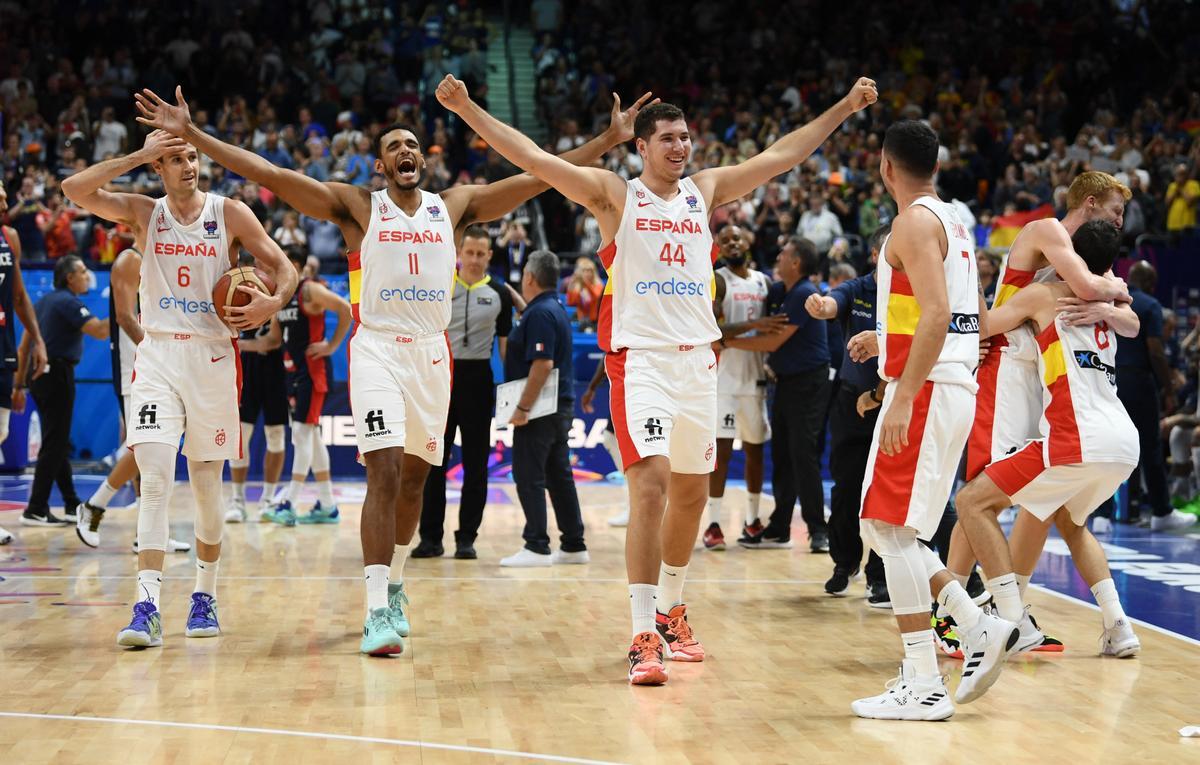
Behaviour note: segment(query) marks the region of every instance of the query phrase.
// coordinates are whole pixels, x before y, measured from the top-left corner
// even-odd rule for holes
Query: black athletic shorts
[[[267,354],[242,353],[242,387],[240,405],[240,422],[256,423],[261,413],[265,425],[288,425],[288,395],[286,378],[281,351]]]

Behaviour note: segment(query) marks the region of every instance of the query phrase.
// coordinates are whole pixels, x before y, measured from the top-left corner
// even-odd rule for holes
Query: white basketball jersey
[[[1044,409],[1041,424],[1042,434],[1045,438],[1044,454],[1047,465],[1114,462],[1131,465],[1138,464],[1140,451],[1138,433],[1116,392],[1115,335],[1106,323],[1076,327],[1068,326],[1057,316],[1054,323],[1036,337],[1040,352],[1039,367],[1042,376]]]
[[[948,246],[943,262],[951,318],[945,343],[927,379],[936,382],[962,384],[976,391],[973,373],[978,363],[979,345],[979,299],[978,278],[973,239],[953,206],[930,195],[916,200],[912,205],[922,205],[937,215],[945,230]],[[905,367],[921,311],[906,273],[895,269],[887,262],[886,253],[889,237],[881,249],[877,263],[878,301],[879,370],[882,378],[891,381],[899,378]]]
[[[692,179],[682,178],[677,195],[670,202],[655,196],[639,179],[629,180],[622,219],[614,240],[598,253],[609,275],[602,301],[598,337],[600,348],[613,353],[626,348],[655,349],[708,345],[721,336],[711,307],[715,294],[713,267],[717,253],[709,227],[705,201]]]
[[[392,201],[385,189],[373,193],[371,219],[359,252],[349,253],[350,295],[354,318],[367,328],[387,333],[418,336],[445,332],[451,319],[452,290],[457,258],[453,230],[446,206],[439,195],[423,191],[420,205],[413,216],[409,216]]]
[[[223,339],[236,336],[222,321],[211,298],[217,281],[232,265],[224,215],[224,198],[207,192],[202,212],[191,225],[184,226],[173,217],[165,197],[157,200],[147,230],[147,240],[140,271],[139,304],[142,324],[146,332],[183,334],[212,339]]]
[[[756,320],[764,316],[766,299],[771,280],[762,272],[751,270],[746,278],[739,277],[732,269],[725,267],[718,271],[725,284],[725,294],[721,305],[724,318],[727,323],[734,324]],[[722,395],[750,395],[759,391],[759,381],[765,379],[764,363],[765,353],[730,348],[720,352],[718,370],[718,392]]]

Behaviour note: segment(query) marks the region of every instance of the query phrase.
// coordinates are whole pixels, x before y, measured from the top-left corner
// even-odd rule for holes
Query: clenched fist
[[[436,97],[443,106],[450,111],[458,113],[471,102],[466,84],[448,73],[436,89]]]

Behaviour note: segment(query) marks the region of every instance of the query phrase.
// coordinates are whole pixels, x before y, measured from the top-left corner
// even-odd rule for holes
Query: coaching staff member
[[[444,443],[452,445],[456,428],[461,434],[462,487],[459,511],[459,528],[455,535],[456,559],[476,559],[474,544],[481,522],[487,496],[488,479],[487,468],[495,393],[491,362],[494,341],[498,339],[501,358],[505,355],[507,338],[512,326],[512,302],[508,288],[487,274],[491,256],[490,239],[484,227],[473,225],[465,229],[459,248],[459,270],[454,281],[451,319],[448,331],[454,364],[450,405]],[[451,452],[447,447],[443,464],[432,468],[425,484],[419,532],[421,540],[412,553],[413,558],[437,557],[444,554],[443,539],[446,504],[446,470]]]

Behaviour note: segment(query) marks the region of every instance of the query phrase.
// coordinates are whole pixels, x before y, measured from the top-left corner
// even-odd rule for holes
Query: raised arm
[[[1038,246],[1059,277],[1065,281],[1076,296],[1086,301],[1111,301],[1130,302],[1128,288],[1122,280],[1110,275],[1102,276],[1091,273],[1081,258],[1075,253],[1070,238],[1065,230],[1057,221],[1047,220],[1028,224],[1038,227],[1036,231]]]
[[[452,75],[447,75],[437,89],[437,98],[444,107],[460,116],[480,137],[509,161],[547,183],[573,201],[586,207],[596,216],[604,239],[610,242],[615,235],[618,218],[623,208],[624,182],[610,171],[589,167],[577,167],[566,160],[543,151],[532,140],[489,114],[470,98],[465,85]]]
[[[313,343],[308,346],[307,355],[315,357],[326,357],[331,355],[342,343],[352,324],[352,310],[349,302],[318,282],[306,282],[304,298],[306,303],[321,311],[335,311],[339,321],[330,339]]]
[[[814,152],[846,118],[876,101],[878,97],[875,82],[863,76],[855,84],[849,93],[836,104],[811,122],[791,132],[757,155],[737,165],[707,169],[696,174],[693,179],[710,204],[710,209],[737,199],[798,165]]]
[[[141,255],[135,249],[127,249],[121,253],[113,263],[110,278],[110,288],[113,294],[115,319],[118,325],[135,344],[140,344],[144,336],[144,330],[138,318],[137,299],[140,277]]]
[[[181,87],[176,87],[176,105],[169,104],[148,88],[135,95],[136,105],[141,114],[137,119],[141,123],[163,130],[186,141],[227,169],[269,189],[290,206],[307,216],[337,223],[356,222],[365,230],[370,214],[369,193],[364,189],[341,183],[323,183],[298,172],[278,167],[256,154],[219,140],[200,129],[192,122],[189,107],[183,98]]]
[[[526,173],[493,183],[482,185],[469,185],[452,188],[443,194],[459,229],[474,223],[496,220],[526,201],[550,188],[549,184],[536,176]],[[637,115],[653,94],[646,92],[628,109],[622,110],[619,96],[615,92],[610,125],[605,131],[585,144],[558,156],[563,160],[577,166],[591,166],[612,148],[633,139],[633,128]],[[463,205],[461,213],[454,209],[459,204]]]
[[[7,239],[13,254],[13,297],[14,309],[24,329],[24,333],[30,337],[34,379],[41,375],[49,359],[32,302],[25,287],[20,267],[21,253],[21,245],[14,229],[4,227],[3,234]],[[21,381],[19,375],[16,380]]]
[[[65,196],[78,206],[109,221],[124,223],[140,233],[150,217],[155,201],[142,194],[115,193],[104,190],[104,186],[114,179],[143,165],[148,164],[171,152],[182,151],[186,148],[186,142],[159,129],[147,135],[143,149],[125,156],[113,158],[88,167],[62,180],[61,188]]]
[[[298,284],[298,274],[275,241],[271,239],[247,206],[238,200],[226,199],[224,206],[225,223],[232,239],[253,255],[257,263],[275,281],[276,289],[274,296],[267,296],[250,287],[242,285],[237,288],[250,295],[250,302],[244,306],[226,308],[230,326],[240,330],[252,329],[263,325],[290,300]]]

